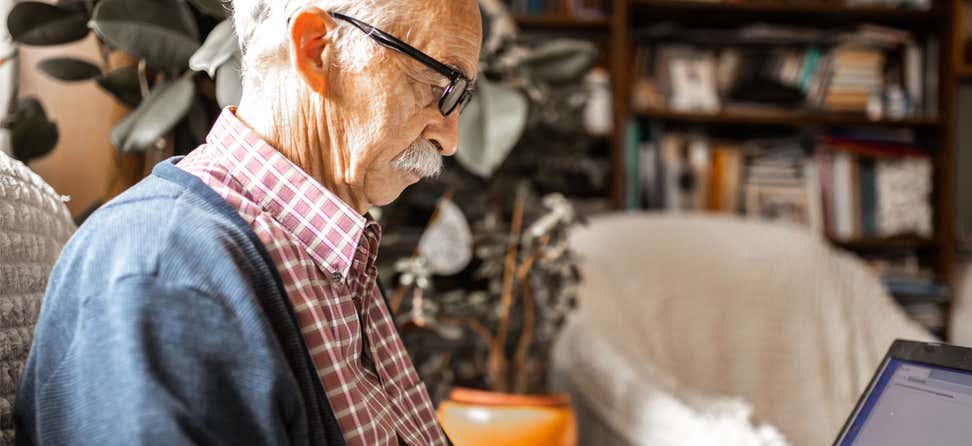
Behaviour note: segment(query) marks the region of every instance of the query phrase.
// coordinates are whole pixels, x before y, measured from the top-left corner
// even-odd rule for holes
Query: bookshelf
[[[524,31],[562,32],[566,34],[597,33],[603,40],[612,81],[614,132],[610,139],[612,169],[610,190],[613,207],[620,209],[625,205],[626,190],[628,124],[633,121],[707,129],[734,128],[771,128],[810,129],[834,127],[854,127],[913,131],[934,144],[928,155],[933,166],[932,219],[934,230],[929,236],[862,237],[849,239],[828,236],[831,245],[866,256],[905,251],[915,252],[943,284],[950,287],[954,279],[955,248],[953,192],[952,188],[954,155],[955,90],[957,81],[972,81],[972,60],[964,64],[964,46],[954,32],[962,27],[961,13],[962,0],[933,0],[931,9],[919,10],[876,6],[850,7],[833,0],[799,2],[764,0],[720,3],[676,0],[609,0],[609,14],[603,18],[577,18],[564,14],[531,16],[518,14],[515,19]],[[713,112],[679,111],[656,107],[634,108],[632,87],[635,74],[632,69],[635,50],[644,37],[638,33],[647,23],[677,23],[687,28],[729,28],[758,23],[801,26],[806,28],[843,29],[869,24],[891,27],[913,33],[917,39],[933,38],[938,41],[937,76],[938,104],[934,113],[895,118],[871,119],[863,113],[844,113],[795,108],[762,109],[725,107]],[[950,304],[944,304],[946,315],[950,314]],[[709,45],[725,44],[715,39]]]
[[[632,15],[636,17],[645,14],[663,14],[668,17],[691,16],[703,21],[716,19],[751,22],[757,17],[762,20],[773,21],[799,20],[803,23],[811,21],[817,25],[850,24],[864,22],[892,25],[931,27],[940,22],[944,8],[934,8],[930,10],[914,10],[883,7],[852,7],[832,2],[804,2],[764,1],[721,3],[715,2],[672,0],[630,0]],[[706,17],[698,17],[699,13],[704,13]]]
[[[955,67],[955,72],[956,80],[966,82],[972,79],[972,3],[968,0],[954,0],[956,4],[955,9],[955,13],[952,19],[953,37],[954,35],[953,48],[953,63]]]
[[[865,116],[850,114],[829,113],[812,111],[770,110],[760,110],[706,112],[684,112],[669,110],[639,110],[631,112],[636,116],[650,120],[687,122],[705,124],[725,124],[763,126],[778,126],[801,127],[809,125],[863,127],[895,127],[931,129],[939,127],[941,123],[938,119],[924,117],[900,119],[871,119]]]
[[[898,250],[929,250],[938,248],[938,244],[937,240],[918,237],[895,237],[895,238],[846,240],[839,240],[831,238],[828,240],[834,245],[850,251],[875,251]]]
[[[562,14],[543,14],[539,15],[516,15],[514,18],[520,28],[533,31],[539,30],[562,31],[585,31],[608,32],[610,28],[610,22],[608,18],[577,18]]]

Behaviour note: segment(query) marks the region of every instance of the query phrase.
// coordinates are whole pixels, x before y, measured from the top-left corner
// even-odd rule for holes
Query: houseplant
[[[597,141],[585,132],[581,120],[589,92],[582,81],[598,57],[598,49],[588,42],[562,39],[530,40],[518,34],[512,20],[499,2],[483,1],[485,33],[477,95],[461,116],[459,152],[438,180],[417,185],[393,205],[381,210],[382,224],[391,231],[383,239],[380,273],[389,286],[390,303],[405,343],[440,410],[440,416],[448,433],[462,444],[476,444],[474,438],[484,438],[492,444],[505,444],[502,435],[519,444],[570,444],[572,416],[562,397],[547,394],[546,371],[548,354],[563,321],[572,308],[579,275],[567,242],[570,227],[579,220],[572,201],[559,192],[582,193],[603,186],[606,161],[588,154]],[[483,432],[481,420],[489,420]]]
[[[6,20],[12,38],[19,45],[52,46],[76,42],[94,33],[101,57],[98,62],[70,56],[44,59],[36,67],[47,75],[64,82],[92,81],[132,111],[111,131],[111,141],[117,149],[116,168],[107,199],[138,181],[155,163],[172,154],[184,154],[201,144],[211,123],[221,107],[238,101],[240,88],[238,47],[228,12],[219,0],[63,0],[54,4],[32,1],[21,2],[14,6]],[[43,156],[55,147],[58,137],[57,126],[48,119],[42,104],[35,97],[18,99],[10,118],[4,124],[11,129],[13,151],[23,162]]]

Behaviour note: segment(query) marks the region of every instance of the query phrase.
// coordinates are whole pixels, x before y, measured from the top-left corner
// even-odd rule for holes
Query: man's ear
[[[289,25],[292,67],[297,71],[312,90],[323,95],[328,86],[327,81],[328,68],[325,55],[325,51],[332,42],[333,32],[336,28],[337,24],[329,14],[315,6],[309,6],[302,9],[292,17]]]

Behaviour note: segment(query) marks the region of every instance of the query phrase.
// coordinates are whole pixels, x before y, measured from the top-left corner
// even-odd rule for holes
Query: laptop
[[[914,446],[918,445],[955,446],[972,444],[972,349],[933,343],[927,343],[898,340],[894,343],[833,446]]]

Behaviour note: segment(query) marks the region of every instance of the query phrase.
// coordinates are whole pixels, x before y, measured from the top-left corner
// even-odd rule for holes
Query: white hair
[[[288,23],[292,16],[305,7],[313,5],[325,11],[345,14],[390,32],[409,20],[418,8],[407,0],[231,0],[235,25],[243,55],[242,64],[245,82],[259,79],[266,71],[281,67],[289,62],[289,51],[288,44],[289,34]],[[378,52],[378,46],[367,36],[344,21],[337,21],[338,27],[333,41],[337,52],[339,68],[350,71],[359,71],[382,53]]]

